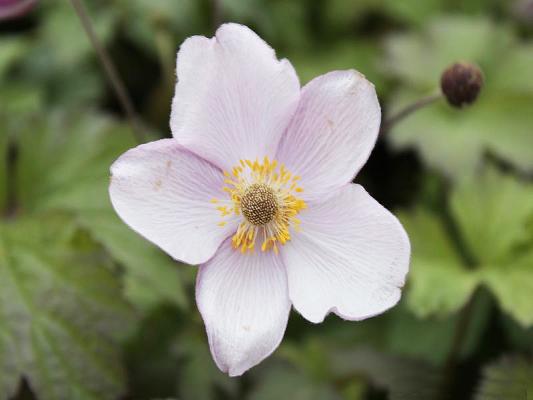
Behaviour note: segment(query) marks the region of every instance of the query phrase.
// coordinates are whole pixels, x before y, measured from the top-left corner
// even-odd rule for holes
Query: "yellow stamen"
[[[289,172],[283,164],[279,165],[277,161],[264,157],[263,161],[239,160],[239,164],[231,168],[231,174],[224,170],[224,186],[221,190],[229,195],[229,200],[212,199],[211,202],[217,205],[217,209],[223,218],[240,218],[241,222],[232,238],[232,244],[235,249],[239,249],[243,253],[254,252],[256,239],[261,241],[261,252],[272,250],[275,254],[279,253],[278,244],[283,245],[291,240],[291,230],[300,231],[300,221],[296,216],[308,205],[296,195],[304,191],[298,184],[300,177]],[[224,220],[217,225],[225,226],[228,221]]]

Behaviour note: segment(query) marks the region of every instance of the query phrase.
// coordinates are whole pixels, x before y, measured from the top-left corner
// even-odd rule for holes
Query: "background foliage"
[[[231,380],[217,370],[211,358],[201,320],[193,301],[195,268],[177,264],[127,228],[113,213],[107,196],[108,170],[114,158],[137,143],[75,13],[67,0],[42,1],[24,16],[0,24],[0,399],[243,399],[258,400],[291,398],[295,400],[426,399],[526,400],[533,396],[533,60],[533,4],[527,1],[485,0],[159,0],[86,1],[97,35],[110,52],[140,115],[148,141],[169,135],[168,124],[177,46],[190,34],[212,35],[219,21],[237,21],[251,26],[296,67],[303,83],[328,70],[357,68],[375,83],[386,116],[413,100],[437,91],[441,70],[456,60],[476,61],[484,70],[486,85],[477,103],[459,111],[441,101],[416,113],[382,136],[367,166],[357,178],[382,204],[398,213],[411,238],[413,250],[410,280],[400,305],[384,315],[357,324],[330,317],[321,325],[308,324],[297,314],[291,316],[285,340],[275,354],[241,378]]]

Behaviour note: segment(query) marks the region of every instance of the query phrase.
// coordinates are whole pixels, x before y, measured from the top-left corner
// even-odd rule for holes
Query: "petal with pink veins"
[[[239,376],[271,354],[278,346],[284,334],[291,305],[288,298],[286,273],[279,256],[271,252],[258,252],[244,255],[232,248],[230,239],[220,247],[214,258],[200,267],[197,280],[196,295],[197,303],[205,324],[213,358],[220,369],[232,376]]]
[[[220,195],[224,177],[220,170],[182,147],[173,139],[165,139],[138,146],[122,155],[111,167],[110,197],[116,211],[126,224],[146,238],[160,247],[175,259],[191,264],[205,263],[213,255],[222,242],[236,230],[239,221],[231,221],[223,227],[217,225],[221,220],[219,213],[211,200]]]
[[[395,305],[401,297],[401,289],[408,271],[410,252],[410,244],[406,233],[396,217],[378,203],[359,185],[349,184],[336,191],[333,196],[324,202],[309,204],[308,210],[301,214],[301,232],[295,233],[290,241],[282,250],[283,259],[287,269],[289,289],[289,296],[296,310],[311,322],[320,323],[330,311],[348,320],[361,320],[381,313]]]
[[[182,44],[177,57],[177,82],[172,107],[170,125],[174,137],[187,148],[225,170],[230,170],[241,158],[252,159],[274,156],[279,141],[297,107],[300,91],[299,80],[291,64],[286,60],[278,60],[273,49],[248,27],[232,23],[222,25],[217,31],[215,37],[210,39],[200,36],[191,37]]]
[[[305,191],[302,195],[306,200],[318,200],[351,181],[367,160],[376,142],[379,130],[381,115],[380,108],[374,86],[359,73],[353,70],[331,72],[313,79],[302,90],[300,103],[286,134],[282,137],[276,158],[287,166],[289,170],[302,177],[301,183]]]

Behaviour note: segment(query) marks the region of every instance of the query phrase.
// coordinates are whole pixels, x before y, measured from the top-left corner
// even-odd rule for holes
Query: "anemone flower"
[[[111,167],[110,197],[117,213],[130,227],[161,248],[176,260],[199,265],[196,289],[197,304],[204,321],[213,358],[220,369],[232,376],[240,375],[272,353],[282,340],[292,305],[306,320],[319,324],[330,311],[347,320],[362,320],[384,312],[398,302],[409,264],[410,246],[407,235],[398,220],[352,180],[368,158],[377,139],[380,122],[380,108],[374,87],[357,71],[335,71],[316,78],[302,88],[290,61],[277,59],[273,50],[249,28],[234,23],[220,26],[213,38],[193,36],[182,44],[177,56],[177,81],[170,122],[173,137],[141,145],[125,153]]]

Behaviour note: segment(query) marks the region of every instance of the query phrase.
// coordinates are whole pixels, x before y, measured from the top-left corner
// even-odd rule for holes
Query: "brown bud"
[[[470,63],[463,62],[453,64],[444,71],[441,77],[441,89],[449,104],[455,107],[461,107],[472,104],[476,99],[483,85],[484,81],[483,75],[479,67]]]

